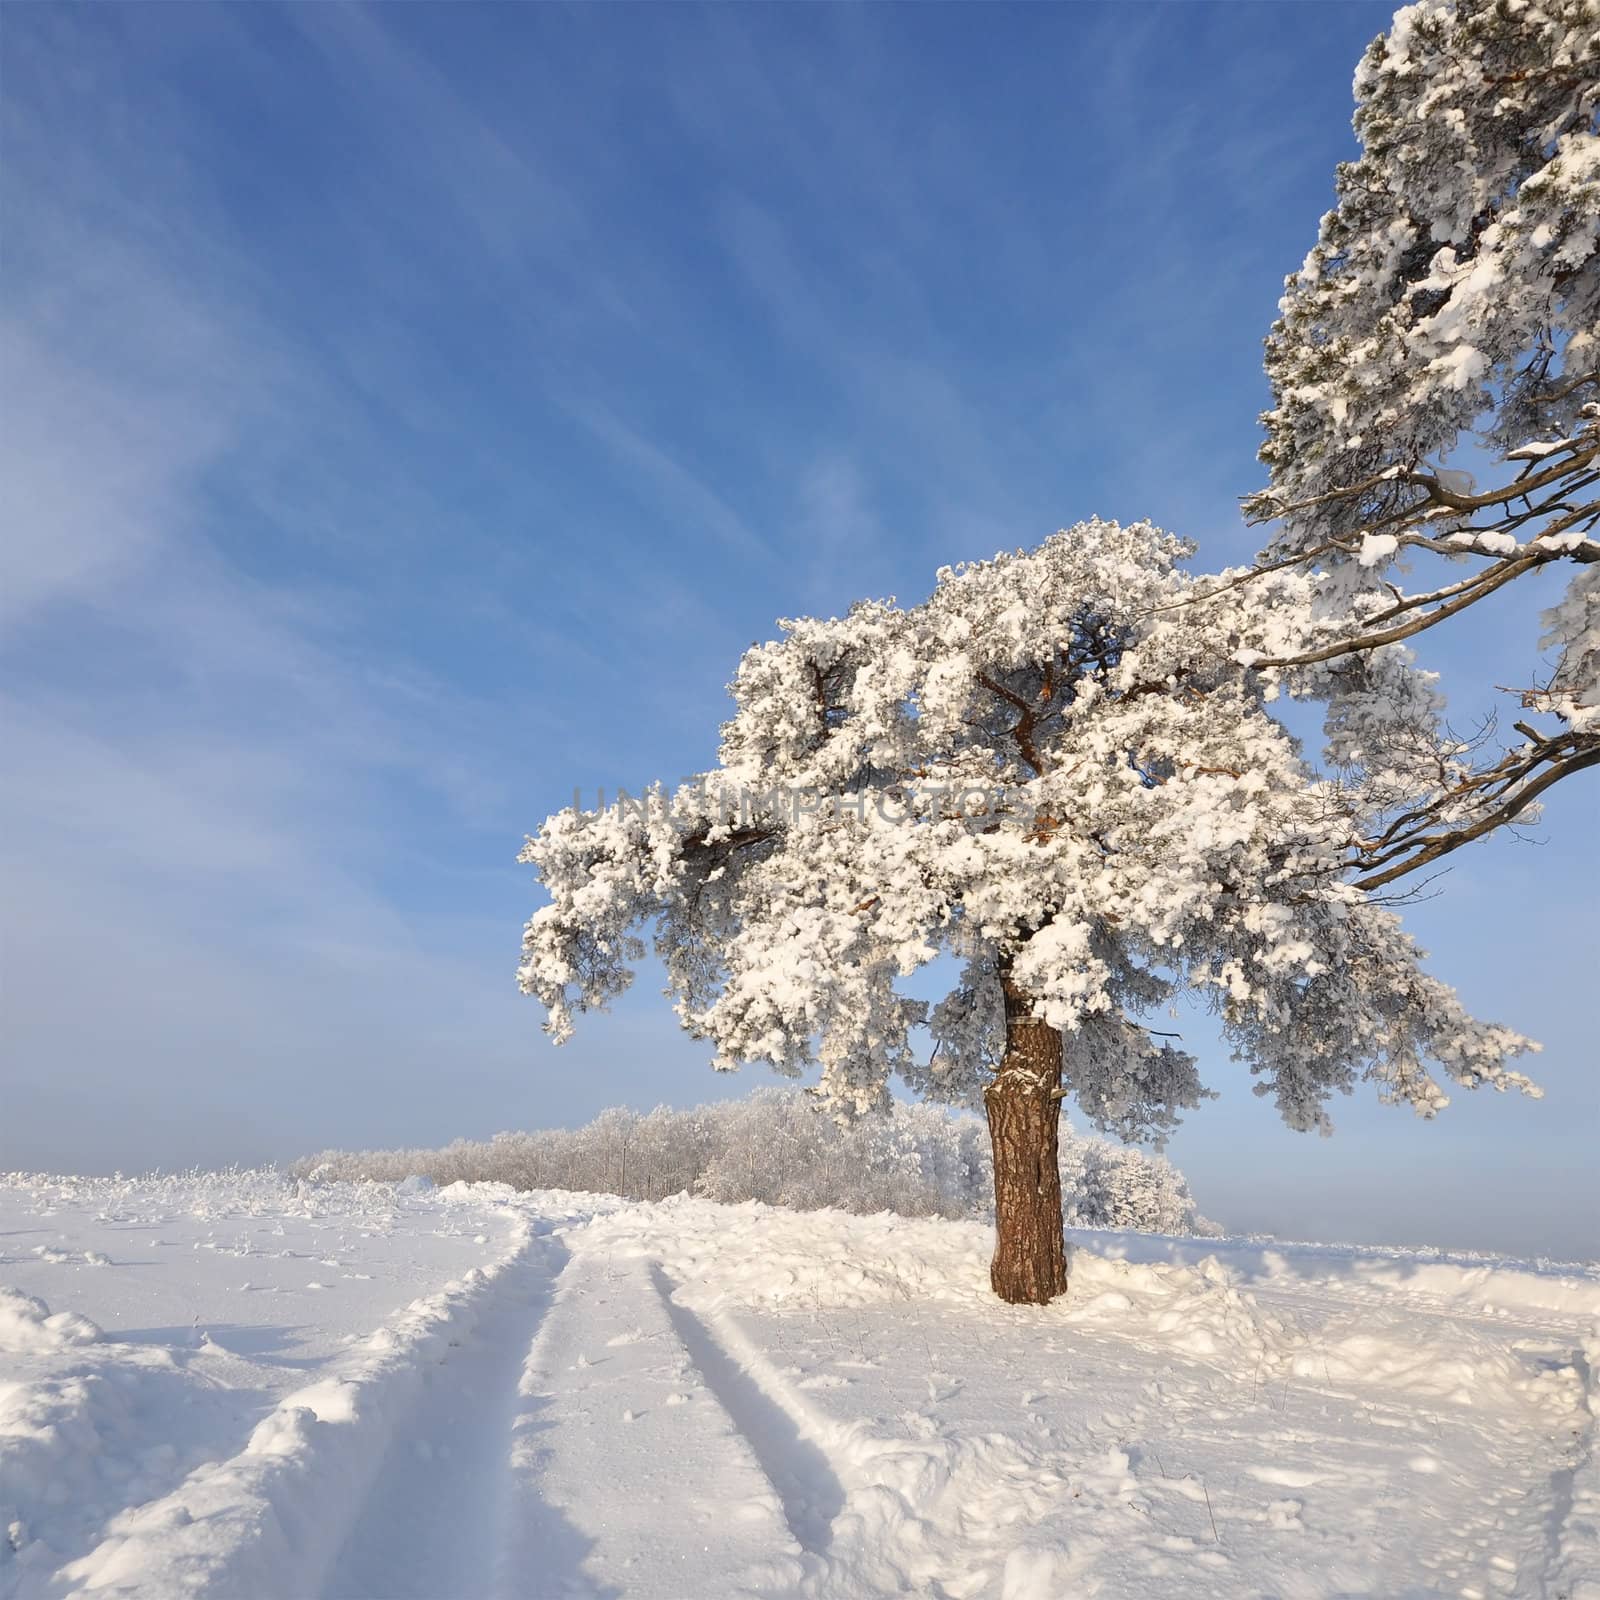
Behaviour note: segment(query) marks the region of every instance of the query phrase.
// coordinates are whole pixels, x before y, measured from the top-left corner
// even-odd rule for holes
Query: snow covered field
[[[972,1223],[790,1212],[685,1199],[651,1204],[478,1186],[420,1193],[247,1174],[148,1180],[0,1180],[0,1315],[0,1586],[6,1600],[67,1595],[658,1597],[922,1595],[957,1600],[1057,1600],[1069,1596],[1600,1596],[1600,1466],[1595,1455],[1600,1272],[1416,1253],[1076,1234],[1070,1298],[1046,1309],[1001,1306],[986,1291],[987,1229]]]

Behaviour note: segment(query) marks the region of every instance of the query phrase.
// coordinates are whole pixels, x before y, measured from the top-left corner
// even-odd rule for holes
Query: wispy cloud
[[[402,809],[439,807],[469,828],[504,781],[461,735],[492,723],[490,708],[376,648],[364,599],[335,582],[290,580],[258,543],[282,531],[218,485],[236,459],[315,457],[318,434],[349,422],[328,410],[322,376],[263,320],[194,210],[175,199],[155,229],[123,205],[116,168],[53,155],[63,134],[48,72],[37,80],[32,125],[21,93],[7,96],[7,232],[26,236],[2,321],[6,422],[0,438],[7,534],[0,604],[8,691],[2,704],[8,782],[0,799],[0,856],[5,874],[6,1159],[40,1159],[71,1144],[80,1161],[282,1151],[291,1121],[353,1050],[410,1060],[445,1044],[443,1018],[472,1012],[494,984],[494,969],[474,970],[388,891],[389,873],[418,870]],[[119,115],[114,76],[104,84],[106,117]]]
[[[622,419],[607,402],[573,396],[561,402],[570,415],[601,442],[609,453],[636,474],[646,493],[646,504],[662,507],[713,537],[735,555],[761,557],[770,556],[764,541],[720,495],[665,448]]]

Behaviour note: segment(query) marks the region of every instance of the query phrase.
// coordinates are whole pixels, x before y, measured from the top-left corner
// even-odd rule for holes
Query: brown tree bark
[[[996,1295],[1011,1303],[1046,1304],[1067,1289],[1058,1147],[1063,1038],[1058,1030],[1031,1014],[1029,997],[1013,983],[1008,970],[1001,973],[1005,1010],[1005,1053],[994,1081],[984,1092],[993,1153],[997,1238],[990,1279]]]

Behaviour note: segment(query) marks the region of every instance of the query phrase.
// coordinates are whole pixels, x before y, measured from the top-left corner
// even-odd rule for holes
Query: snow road
[[[1600,1597],[1599,1272],[1419,1254],[1078,1234],[1070,1297],[1049,1309],[1000,1307],[985,1291],[986,1231],[977,1225],[675,1202],[652,1205],[479,1186],[411,1196],[383,1185],[305,1187],[248,1174],[160,1181],[7,1179],[1,1190],[0,1341],[0,1597],[45,1600],[71,1595],[590,1600],[925,1595],[947,1600],[1056,1600],[1069,1595]]]

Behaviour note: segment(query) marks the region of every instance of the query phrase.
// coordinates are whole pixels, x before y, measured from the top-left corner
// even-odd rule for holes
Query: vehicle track
[[[166,1495],[125,1505],[106,1522],[94,1547],[49,1574],[50,1594],[77,1594],[111,1590],[132,1600],[166,1600],[177,1592],[272,1600],[283,1595],[468,1594],[477,1586],[471,1574],[443,1579],[491,1541],[493,1463],[502,1456],[519,1357],[533,1334],[564,1251],[551,1233],[565,1217],[522,1215],[516,1248],[413,1302],[270,1410],[235,1454],[200,1465]],[[425,1458],[457,1450],[466,1468],[444,1470]]]
[[[523,1371],[512,1430],[510,1508],[496,1592],[506,1598],[574,1594],[632,1600],[680,1600],[689,1595],[726,1597],[793,1592],[802,1572],[801,1546],[786,1516],[785,1491],[768,1476],[762,1454],[726,1407],[726,1393],[699,1367],[657,1286],[652,1263],[645,1258],[586,1251],[575,1249]]]
[[[419,1377],[417,1400],[397,1422],[357,1512],[335,1542],[319,1600],[677,1600],[690,1595],[794,1595],[806,1569],[803,1552],[823,1549],[845,1494],[828,1461],[692,1313],[672,1302],[672,1285],[650,1259],[582,1249],[580,1227],[568,1242],[546,1234],[500,1275],[472,1323],[455,1333]]]
[[[537,1240],[529,1255],[505,1272],[476,1324],[451,1340],[444,1356],[423,1374],[420,1398],[412,1415],[398,1428],[364,1502],[339,1551],[322,1592],[324,1600],[437,1600],[446,1596],[488,1596],[496,1581],[496,1554],[504,1543],[509,1484],[506,1468],[512,1441],[513,1405],[523,1360],[552,1301],[556,1279],[568,1257],[562,1244],[547,1237]]]
[[[704,1321],[673,1299],[673,1286],[662,1268],[652,1265],[651,1276],[675,1332],[710,1389],[746,1441],[780,1498],[786,1522],[801,1548],[815,1554],[827,1550],[834,1523],[845,1503],[846,1493],[826,1453],[802,1432],[791,1414],[734,1358]]]

